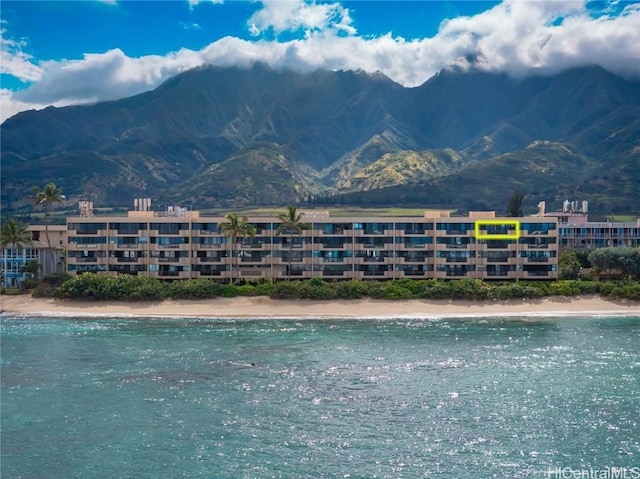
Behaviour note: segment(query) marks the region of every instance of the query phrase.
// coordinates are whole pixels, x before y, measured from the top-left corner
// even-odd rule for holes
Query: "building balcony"
[[[393,248],[394,243],[392,238],[389,238],[389,240],[381,243],[376,242],[368,243],[356,243],[354,249],[358,251],[367,250],[388,250]]]
[[[551,272],[549,271],[529,271],[525,274],[529,277],[547,277],[549,276]]]
[[[352,272],[350,271],[345,271],[341,272],[337,271],[322,271],[320,275],[322,278],[331,279],[343,279],[351,277]],[[318,274],[314,275],[318,277]]]
[[[271,258],[269,257],[241,257],[240,259],[240,263],[244,263],[265,264],[271,264]],[[292,260],[291,263],[301,262],[301,260]],[[284,262],[288,263],[288,260]]]
[[[366,256],[368,257],[363,257],[361,258],[364,263],[385,263],[388,258],[379,256],[375,257],[370,257]]]
[[[136,263],[145,258],[135,258],[121,257],[120,257],[114,259],[117,259],[117,263]]]
[[[151,258],[159,263],[185,263],[189,261],[189,258],[183,257],[154,257],[156,258]]]
[[[411,256],[406,256],[404,257],[399,257],[397,263],[400,264],[409,264],[416,263],[420,264],[424,263],[428,261],[432,261],[433,259],[432,257],[426,258],[428,257],[418,256],[415,257]]]
[[[487,257],[483,259],[485,259],[487,263],[509,263],[512,258],[508,256],[504,255],[506,256]]]
[[[156,273],[156,277],[161,278],[171,278],[188,279],[191,277],[191,273],[188,271],[170,271],[160,272],[160,271]]]
[[[210,257],[199,257],[198,259],[197,257],[197,262],[201,264],[220,263],[221,263],[225,262],[226,258]]]
[[[514,272],[510,271],[487,271],[483,274],[487,277],[493,277],[493,278],[497,277],[504,278],[508,279],[512,274]]]
[[[136,244],[111,244],[109,245],[109,249],[116,250],[133,250],[138,249],[142,245]]]
[[[276,249],[288,249],[291,247],[288,245],[282,245],[266,243],[257,243],[245,244],[243,243],[239,245],[241,250],[271,250],[272,248]],[[302,248],[303,245],[294,245],[293,250]]]
[[[468,271],[446,271],[446,277],[465,277],[469,274],[467,273],[476,273],[472,271],[466,272]]]
[[[173,244],[157,244],[149,244],[149,250],[154,251],[170,250],[174,251],[176,250],[185,251],[189,251],[191,246],[189,243]]]
[[[381,271],[375,270],[377,271],[361,271],[362,275],[363,273],[364,278],[371,277],[384,277],[388,271]]]
[[[322,250],[342,250],[349,249],[353,248],[351,243],[345,245],[344,243],[320,243],[320,242],[316,244],[315,243],[314,248]]]
[[[435,237],[448,237],[452,236],[467,237],[473,237],[475,234],[473,229],[468,231],[461,229],[457,229],[453,230],[435,230]]]
[[[206,249],[221,249],[224,247],[228,247],[228,245],[216,244],[201,244],[203,243],[197,244],[197,243],[193,245],[195,250]]]
[[[446,259],[446,263],[466,263],[468,262],[470,258],[462,257],[448,257],[444,259]]]
[[[344,263],[346,258],[331,258],[325,257],[327,258],[320,258],[322,263]]]
[[[242,278],[246,278],[250,277],[253,278],[258,278],[267,277],[265,271],[261,269],[256,269],[254,270],[240,270],[240,275]],[[237,274],[237,270],[235,273]]]
[[[99,258],[95,257],[76,257],[74,258],[68,258],[68,262],[71,263],[97,263]]]
[[[550,258],[546,257],[528,257],[527,260],[528,263],[548,263],[550,260]]]

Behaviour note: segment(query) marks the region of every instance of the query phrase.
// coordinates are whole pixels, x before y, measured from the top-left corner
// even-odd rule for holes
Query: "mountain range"
[[[494,209],[502,213],[510,196],[517,187],[526,194],[525,206],[532,210],[540,199],[559,206],[564,199],[589,200],[593,213],[640,213],[640,80],[619,77],[598,67],[571,69],[556,75],[513,78],[504,74],[446,69],[416,88],[405,88],[380,73],[321,70],[305,73],[273,69],[258,63],[250,68],[208,66],[191,70],[170,79],[153,91],[115,101],[18,113],[0,126],[2,170],[1,197],[4,214],[26,212],[31,207],[25,196],[31,187],[52,181],[62,188],[70,202],[89,198],[96,206],[113,207],[131,206],[135,197],[152,197],[155,205],[189,205],[195,209],[222,208],[233,209],[293,203],[330,204],[440,206],[461,209]]]

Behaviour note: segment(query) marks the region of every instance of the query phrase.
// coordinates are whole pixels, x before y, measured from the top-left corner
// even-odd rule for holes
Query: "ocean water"
[[[560,474],[628,467],[626,478],[640,477],[640,317],[400,318],[357,320],[243,320],[26,317],[3,316],[1,342],[1,478],[412,478],[435,477],[476,478],[575,477]]]

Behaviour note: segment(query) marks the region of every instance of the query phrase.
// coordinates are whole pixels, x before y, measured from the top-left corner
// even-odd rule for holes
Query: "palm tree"
[[[276,231],[276,235],[279,236],[283,234],[289,234],[290,248],[288,262],[288,278],[290,281],[291,273],[291,267],[293,248],[293,235],[295,234],[300,235],[304,229],[308,229],[310,225],[301,221],[302,217],[304,216],[304,212],[297,213],[296,207],[289,205],[286,212],[277,216],[280,221],[280,225]]]
[[[65,199],[61,188],[56,187],[55,183],[51,182],[45,185],[44,190],[40,190],[36,185],[32,189],[35,206],[43,206],[45,213],[45,233],[47,241],[47,247],[51,255],[51,272],[55,272],[55,256],[51,251],[51,244],[48,229],[48,221],[49,209],[53,204],[60,203]]]
[[[27,225],[13,218],[8,218],[0,229],[0,247],[4,248],[11,245],[17,249],[19,253],[21,253],[25,245],[31,243],[31,234],[27,229]],[[0,278],[0,284],[4,284],[5,277],[4,276],[4,264],[2,278]]]
[[[256,233],[256,228],[248,222],[248,218],[245,216],[239,218],[237,213],[228,213],[225,217],[227,221],[219,224],[220,230],[225,234],[230,237],[230,245],[232,256],[234,256],[237,239],[245,236],[254,237]],[[235,253],[235,263],[239,274],[238,261],[238,255]],[[233,269],[232,271],[231,278],[233,283]]]
[[[13,218],[9,218],[1,227],[1,237],[0,241],[2,248],[12,245],[18,249],[18,252],[22,252],[24,246],[32,242],[31,233],[27,230],[27,225]]]
[[[20,269],[20,272],[29,274],[32,279],[36,280],[38,279],[38,275],[42,265],[36,261],[30,260],[25,263]]]

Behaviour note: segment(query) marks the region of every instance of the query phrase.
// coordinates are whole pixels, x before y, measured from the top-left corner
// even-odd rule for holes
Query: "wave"
[[[1,313],[0,318],[57,318],[80,319],[134,319],[157,320],[201,320],[225,322],[234,321],[240,321],[244,322],[278,320],[285,321],[331,321],[335,320],[356,321],[410,320],[434,321],[456,319],[507,319],[524,321],[531,320],[566,318],[589,318],[636,317],[640,319],[640,311],[621,311],[617,310],[590,312],[563,310],[553,311],[518,313],[509,312],[453,313],[419,313],[397,314],[359,315],[346,314],[342,315],[279,315],[257,315],[245,316],[241,315],[217,316],[180,315],[170,314],[109,313],[44,311],[27,313]]]

